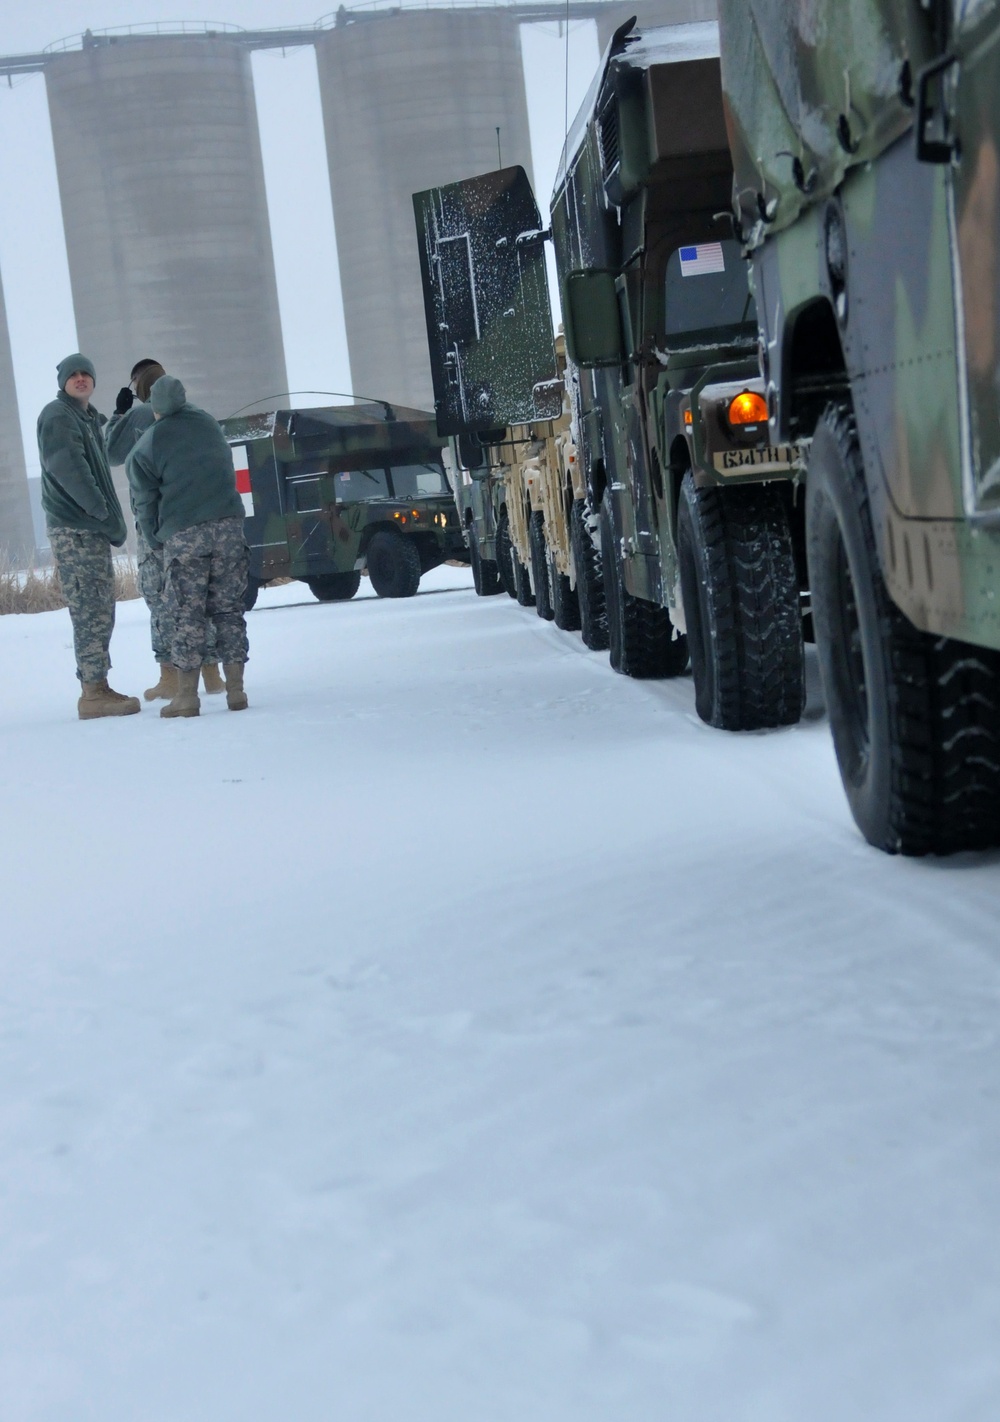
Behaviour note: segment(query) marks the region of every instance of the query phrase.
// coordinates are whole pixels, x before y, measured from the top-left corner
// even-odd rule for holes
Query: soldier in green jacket
[[[162,365],[152,358],[143,358],[135,364],[130,373],[130,383],[117,394],[115,411],[103,431],[109,461],[112,466],[122,466],[141,437],[154,423],[153,411],[148,402],[152,384],[166,372]],[[164,572],[162,551],[150,548],[139,529],[137,533],[137,559],[139,588],[150,614],[150,627],[152,650],[159,669],[158,682],[144,691],[145,700],[172,699],[177,690],[176,670],[170,660],[170,641],[164,605]],[[213,626],[209,624],[207,642],[206,661],[202,668],[202,679],[206,693],[217,694],[226,691],[220,675]]]
[[[155,382],[149,396],[156,423],[143,436],[130,455],[126,465],[138,527],[151,549],[162,549],[165,574],[164,603],[170,628],[171,660],[178,673],[178,692],[160,714],[167,717],[199,715],[198,681],[206,650],[206,618],[215,624],[218,649],[223,662],[229,710],[242,710],[248,705],[242,682],[248,651],[244,606],[248,561],[244,532],[244,508],[236,487],[231,450],[216,419],[187,402],[185,389],[178,378],[165,374]]]
[[[127,530],[106,457],[102,428],[104,417],[89,404],[97,381],[94,365],[85,355],[73,353],[57,365],[59,395],[42,410],[37,423],[42,499],[51,547],[72,622],[78,676],[82,685],[78,706],[80,720],[134,714],[141,708],[138,699],[115,692],[108,686],[109,649],[115,618],[114,572],[110,548],[124,544]]]

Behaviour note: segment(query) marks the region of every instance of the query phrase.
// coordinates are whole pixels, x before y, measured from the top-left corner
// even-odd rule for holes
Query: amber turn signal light
[[[733,426],[754,425],[768,422],[767,402],[762,395],[749,391],[743,391],[730,402],[727,413],[728,422]]]

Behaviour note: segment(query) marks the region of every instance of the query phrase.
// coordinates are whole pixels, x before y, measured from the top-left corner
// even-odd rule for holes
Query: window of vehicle
[[[348,503],[390,497],[390,490],[385,469],[377,467],[339,471],[333,475],[336,502]]]
[[[298,512],[318,512],[322,506],[320,495],[320,481],[317,476],[292,478],[288,481],[291,492],[294,509]]]
[[[449,491],[442,464],[437,461],[432,462],[396,465],[391,468],[391,480],[396,497],[402,500],[409,500],[447,495]]]
[[[665,283],[665,328],[667,348],[674,349],[712,342],[756,340],[757,324],[755,303],[749,288],[748,264],[742,257],[739,242],[728,240],[680,246],[668,259]]]
[[[318,512],[322,507],[320,495],[320,476],[326,472],[327,460],[320,458],[306,458],[290,462],[283,468],[288,494],[287,509],[291,512]]]

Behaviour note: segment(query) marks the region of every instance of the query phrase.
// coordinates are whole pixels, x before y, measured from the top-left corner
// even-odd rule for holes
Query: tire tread
[[[1000,652],[919,630],[893,603],[881,575],[862,460],[853,415],[847,407],[830,406],[822,418],[836,442],[858,509],[871,569],[881,643],[887,650],[888,695],[892,750],[890,802],[886,808],[887,833],[882,848],[908,855],[945,854],[1000,845]]]
[[[705,719],[720,729],[755,730],[797,724],[805,704],[804,654],[798,581],[791,528],[779,491],[761,483],[731,488],[696,488],[689,473],[684,493],[695,536],[700,539],[707,570],[707,593],[714,615],[712,646],[715,668],[715,701]]]

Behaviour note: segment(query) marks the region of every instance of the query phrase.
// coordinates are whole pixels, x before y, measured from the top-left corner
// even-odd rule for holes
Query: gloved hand
[[[119,414],[127,413],[132,407],[134,400],[134,396],[132,390],[128,387],[123,387],[119,392],[116,399],[115,411]]]

